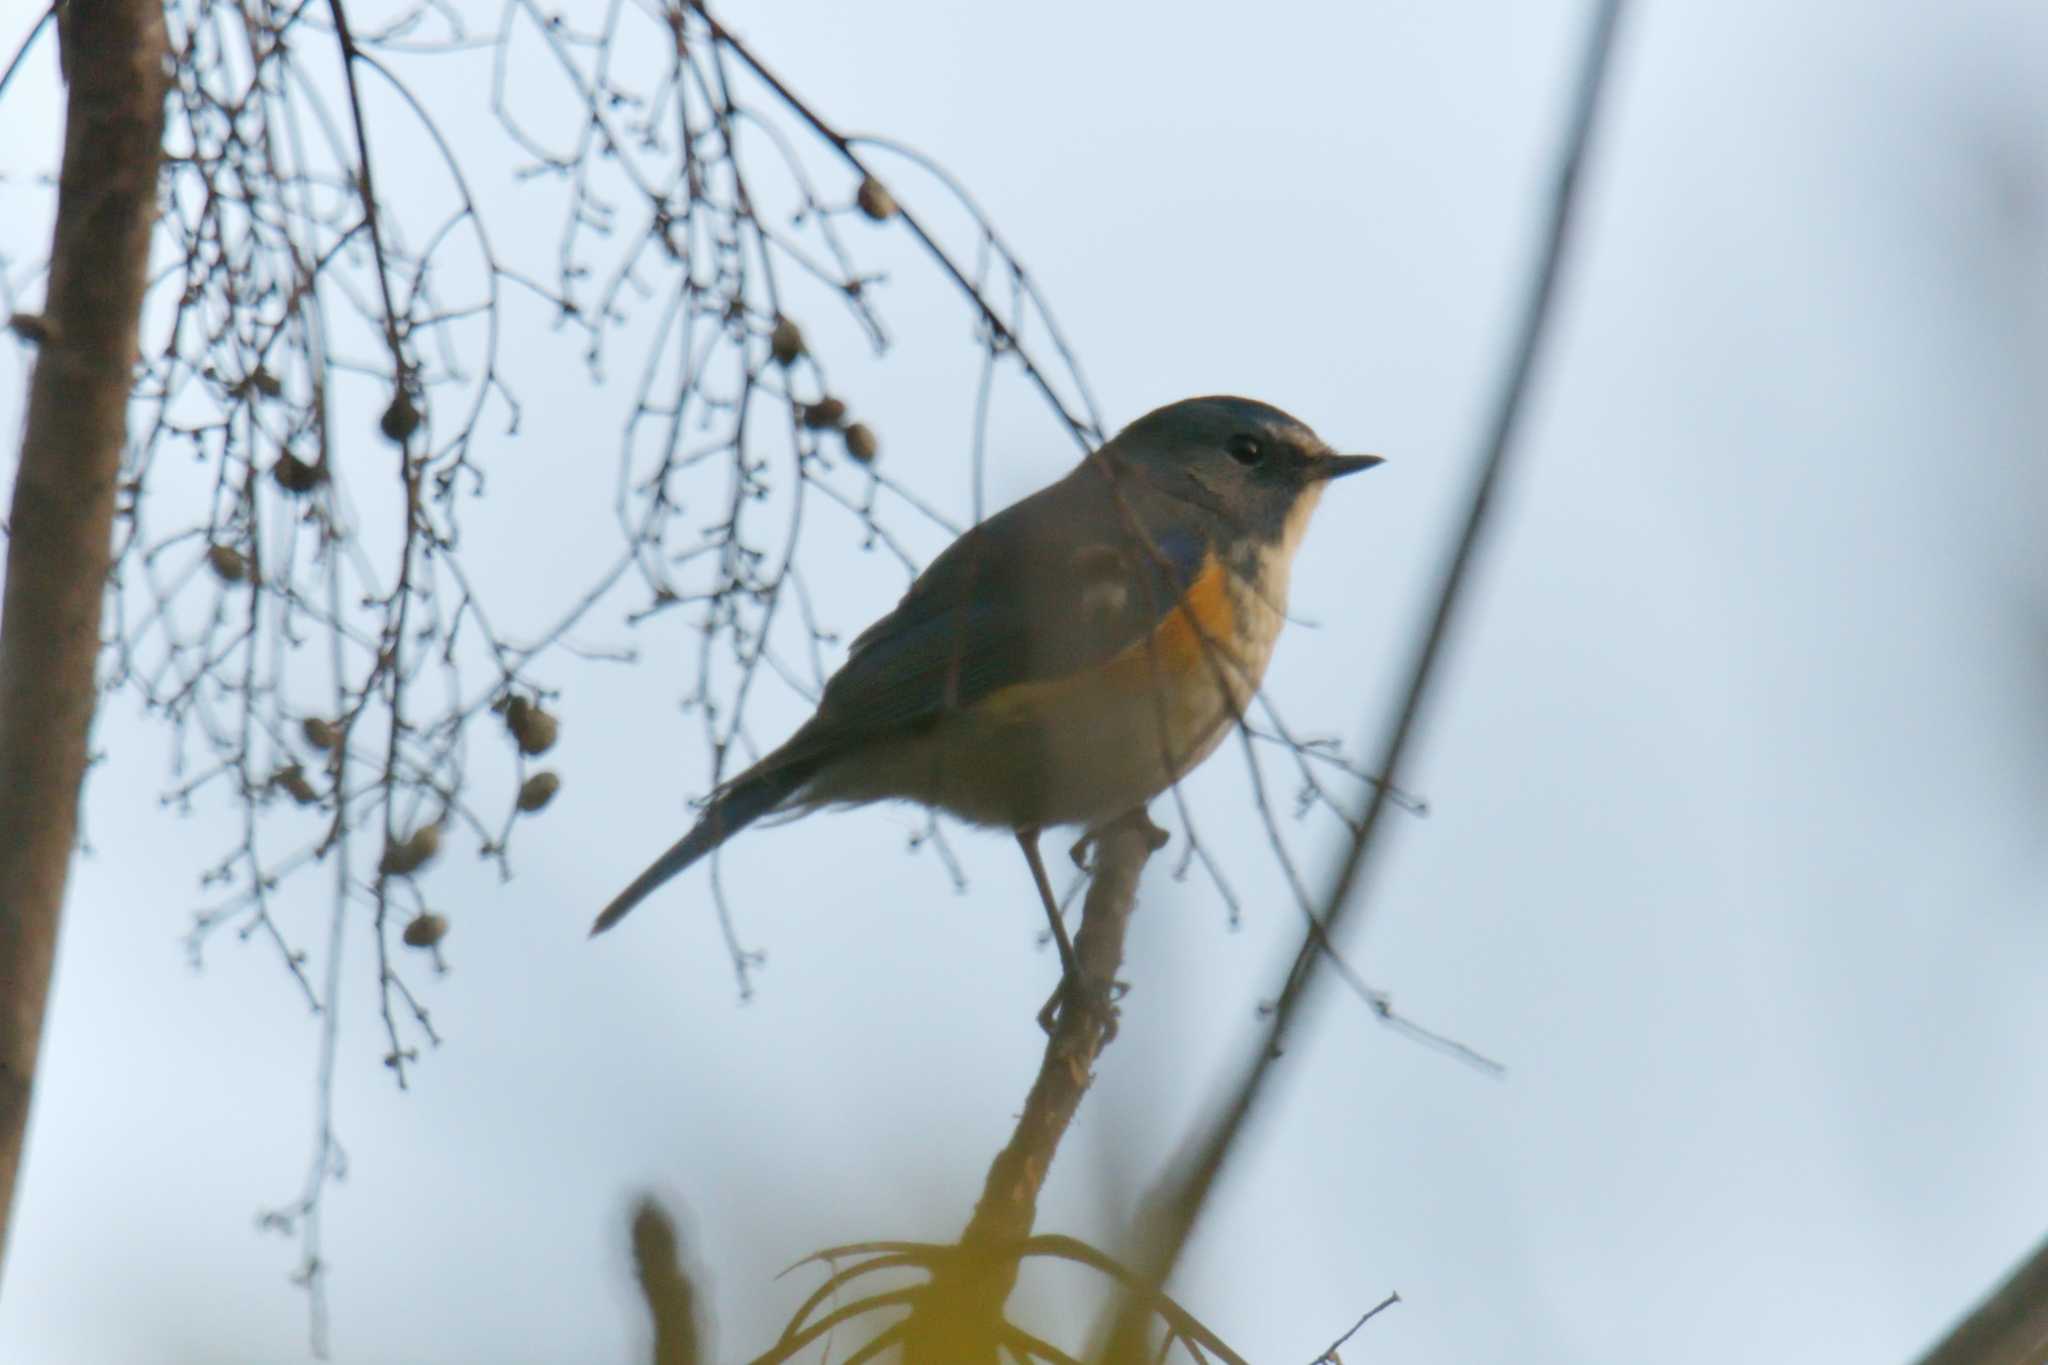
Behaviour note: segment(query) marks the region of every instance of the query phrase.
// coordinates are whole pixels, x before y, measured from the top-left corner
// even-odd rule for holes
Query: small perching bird
[[[915,580],[895,609],[858,636],[811,719],[776,750],[714,791],[696,825],[601,911],[591,933],[605,932],[656,888],[762,816],[895,799],[914,801],[971,822],[1016,832],[1066,957],[1069,951],[1036,844],[1042,828],[1078,824],[1091,832],[1148,802],[1216,749],[1259,686],[1284,622],[1290,564],[1328,481],[1381,463],[1378,456],[1336,454],[1302,422],[1264,403],[1232,396],[1181,400],[1138,419],[1061,479],[964,533]]]

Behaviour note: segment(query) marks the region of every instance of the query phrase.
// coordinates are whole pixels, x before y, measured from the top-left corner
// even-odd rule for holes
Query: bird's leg
[[[1070,856],[1078,869],[1086,870],[1088,853],[1101,836],[1116,828],[1127,826],[1135,829],[1143,835],[1150,850],[1156,852],[1170,840],[1170,834],[1151,820],[1145,808],[1141,805],[1133,808],[1105,823],[1090,829],[1071,847]]]
[[[1038,846],[1039,831],[1036,827],[1017,831],[1017,839],[1029,865],[1046,913],[1049,926],[1058,949],[1062,967],[1062,979],[1038,1014],[1039,1025],[1049,1034],[1060,1007],[1070,989],[1079,984],[1078,962],[1052,889]]]

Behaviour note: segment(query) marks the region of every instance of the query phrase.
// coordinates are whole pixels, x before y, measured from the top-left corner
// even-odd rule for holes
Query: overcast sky
[[[1986,3],[1642,4],[1627,23],[1576,252],[1513,478],[1407,781],[1433,813],[1395,822],[1346,953],[1404,1012],[1506,1064],[1497,1080],[1380,1028],[1353,998],[1325,994],[1173,1290],[1250,1360],[1305,1361],[1389,1290],[1403,1296],[1346,1354],[1396,1362],[1906,1361],[2048,1227],[2048,465],[2048,8]],[[367,982],[346,997],[337,1106],[350,1172],[326,1203],[336,1361],[634,1360],[646,1336],[624,1255],[625,1211],[642,1188],[677,1200],[711,1281],[721,1360],[754,1355],[814,1281],[774,1272],[830,1242],[957,1233],[1027,1088],[1042,1039],[1031,1019],[1055,976],[1028,881],[1006,837],[955,830],[971,889],[956,895],[903,809],[837,814],[747,834],[720,864],[744,936],[769,962],[741,1005],[700,868],[593,945],[588,916],[679,830],[709,777],[696,719],[679,713],[694,635],[678,621],[631,668],[560,665],[563,796],[526,830],[514,882],[451,855],[425,884],[455,925],[428,1002],[447,1039],[399,1096],[387,1080]],[[1525,269],[1585,16],[1580,5],[1098,5],[919,4],[729,6],[727,19],[825,113],[923,147],[969,184],[1050,297],[1114,426],[1172,398],[1223,390],[1270,400],[1387,466],[1333,490],[1304,549],[1270,688],[1297,729],[1370,747],[1455,515]],[[273,956],[223,938],[196,975],[179,944],[224,827],[163,812],[166,740],[120,695],[104,708],[45,1046],[0,1322],[8,1362],[276,1361],[307,1353],[293,1246],[254,1225],[297,1190],[309,1152],[317,1030]],[[1300,924],[1249,807],[1234,745],[1186,784],[1200,826],[1246,902],[1236,930],[1212,888],[1153,862],[1130,943],[1122,1027],[1047,1189],[1040,1227],[1106,1242],[1252,1049]],[[607,554],[617,386],[591,392],[562,337],[535,329],[522,433],[495,448],[502,540],[478,553],[546,621],[560,580]],[[908,278],[891,313],[903,361],[843,357],[895,473],[967,520],[969,392],[914,344],[972,359],[964,313]],[[1060,475],[1074,450],[1020,398],[999,411],[987,495],[998,506]],[[6,99],[10,174],[56,144],[48,47]],[[902,576],[860,558],[820,604],[846,638],[889,604]],[[1337,852],[1327,823],[1297,832],[1312,874]],[[802,718],[794,696],[763,702],[767,739]],[[0,426],[19,431],[19,384],[7,385]]]

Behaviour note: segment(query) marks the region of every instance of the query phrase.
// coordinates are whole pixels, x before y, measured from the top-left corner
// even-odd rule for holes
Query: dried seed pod
[[[390,441],[401,444],[417,430],[421,421],[421,414],[406,391],[401,387],[395,394],[380,418],[379,427],[383,435]]]
[[[534,706],[527,711],[523,722],[514,732],[519,748],[528,755],[540,755],[553,747],[558,735],[558,721],[549,713]]]
[[[272,468],[272,476],[281,488],[293,494],[303,494],[317,487],[324,477],[324,470],[289,453],[279,455]]]
[[[215,544],[207,550],[207,560],[214,573],[223,581],[229,583],[239,583],[247,576],[247,565],[242,555],[235,549],[227,545]]]
[[[786,367],[792,365],[805,351],[805,342],[799,327],[788,318],[778,318],[770,335],[770,348],[773,359],[779,364]]]
[[[551,714],[523,699],[517,698],[507,705],[505,715],[506,723],[521,751],[529,755],[543,754],[555,744],[558,734],[558,722]]]
[[[870,176],[864,179],[857,192],[857,201],[860,208],[868,217],[876,221],[883,221],[893,216],[897,210],[897,204],[889,190],[879,181]]]
[[[272,784],[283,789],[300,805],[311,805],[319,801],[319,794],[307,778],[301,765],[294,763],[277,769],[271,779]]]
[[[407,923],[402,933],[402,940],[407,946],[424,949],[433,947],[442,941],[448,930],[448,920],[443,916],[430,912],[423,912]]]
[[[331,722],[319,717],[306,717],[302,723],[302,732],[307,743],[313,748],[324,752],[333,750],[340,742],[341,737],[339,729]]]
[[[878,441],[872,430],[864,423],[854,422],[844,429],[843,438],[847,454],[857,461],[864,464],[872,462],[878,454]]]
[[[415,872],[438,853],[440,842],[440,827],[434,823],[422,826],[407,838],[387,845],[380,863],[380,871],[388,875],[407,876]]]
[[[516,804],[521,811],[532,812],[540,810],[552,800],[559,790],[561,785],[559,776],[551,771],[540,771],[528,778],[521,786],[517,795]]]
[[[815,430],[838,428],[843,424],[847,415],[847,405],[836,397],[827,396],[814,403],[803,405],[801,415],[804,425]]]

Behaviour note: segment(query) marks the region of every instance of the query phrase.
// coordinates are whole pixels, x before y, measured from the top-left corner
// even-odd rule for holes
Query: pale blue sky
[[[1507,1064],[1495,1081],[1381,1030],[1352,999],[1326,995],[1175,1290],[1252,1360],[1305,1360],[1389,1289],[1404,1297],[1352,1350],[1397,1362],[1906,1361],[2040,1236],[2048,1218],[2047,1126],[2048,810],[2048,478],[2039,459],[2048,353],[2048,16],[2037,5],[1641,5],[1628,22],[1577,251],[1515,473],[1408,780],[1435,813],[1395,824],[1349,956],[1402,1010]],[[564,795],[528,832],[514,883],[451,855],[425,885],[456,923],[430,1005],[448,1040],[402,1097],[385,1080],[368,989],[349,996],[339,1111],[351,1172],[327,1203],[337,1361],[632,1360],[645,1331],[625,1270],[623,1212],[643,1186],[680,1198],[712,1277],[722,1359],[753,1355],[810,1283],[769,1277],[831,1241],[956,1232],[1028,1083],[1053,962],[1009,841],[960,832],[971,893],[901,849],[918,822],[895,810],[814,818],[735,841],[721,875],[769,969],[741,1007],[698,871],[596,945],[582,940],[590,912],[675,834],[708,775],[695,721],[677,713],[692,635],[677,622],[633,669],[561,667]],[[1222,389],[1271,400],[1388,466],[1333,493],[1305,547],[1271,689],[1303,732],[1376,736],[1460,493],[1520,282],[1583,15],[1578,5],[1237,6],[1048,4],[731,7],[727,19],[841,124],[910,140],[967,181],[1051,298],[1114,425],[1172,398]],[[52,1012],[0,1327],[0,1358],[24,1362],[293,1360],[306,1348],[291,1246],[254,1231],[254,1211],[290,1198],[306,1157],[316,1031],[274,960],[224,940],[195,977],[178,948],[214,831],[159,810],[164,744],[121,698],[106,709]],[[1235,933],[1211,890],[1154,863],[1131,944],[1123,1026],[1048,1188],[1041,1227],[1105,1240],[1247,1054],[1298,930],[1228,747],[1188,784],[1189,801],[1248,904]],[[536,332],[523,434],[505,448],[484,564],[536,601],[607,551],[617,386],[595,393]],[[967,320],[909,276],[883,304],[910,345],[879,366],[818,331],[883,435],[888,468],[966,516]],[[993,442],[988,494],[1003,503],[1061,473],[1073,451],[1016,399]],[[848,636],[885,606],[902,575],[856,555],[824,605]],[[801,718],[793,697],[767,700],[763,735]],[[1314,828],[1299,841],[1311,871],[1336,851]],[[0,394],[0,427],[19,430],[18,383]]]

